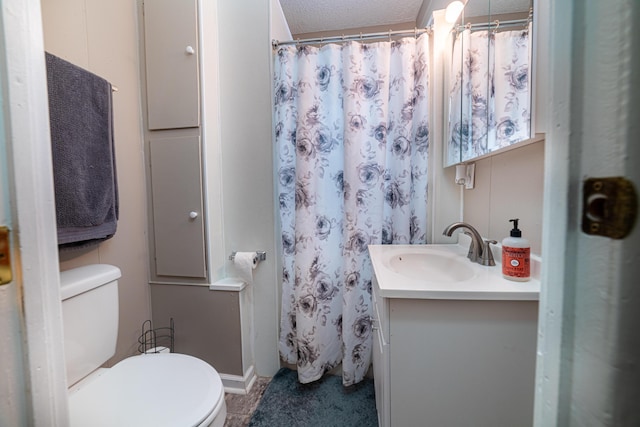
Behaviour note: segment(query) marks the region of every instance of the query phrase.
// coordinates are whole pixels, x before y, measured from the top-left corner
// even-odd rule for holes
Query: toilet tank
[[[67,375],[67,386],[71,386],[101,366],[115,354],[118,326],[118,297],[117,280],[122,276],[119,268],[104,264],[95,264],[68,270],[60,273],[63,324],[64,330],[64,344]]]

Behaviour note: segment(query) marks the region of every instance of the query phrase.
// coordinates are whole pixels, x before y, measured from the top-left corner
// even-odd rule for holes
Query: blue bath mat
[[[372,379],[367,378],[357,385],[347,388],[343,387],[341,377],[328,375],[312,384],[300,384],[297,380],[297,373],[287,368],[281,368],[269,384],[260,402],[249,423],[249,427],[377,427],[378,423],[375,402],[374,385]]]

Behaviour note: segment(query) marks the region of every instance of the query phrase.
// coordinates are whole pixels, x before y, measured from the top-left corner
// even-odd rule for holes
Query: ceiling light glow
[[[457,0],[452,2],[446,7],[445,14],[445,18],[446,22],[452,24],[456,22],[462,11],[465,5],[460,1]]]

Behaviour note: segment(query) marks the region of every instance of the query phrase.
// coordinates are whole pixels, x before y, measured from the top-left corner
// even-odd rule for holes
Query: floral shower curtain
[[[427,153],[429,140],[428,117],[428,34],[419,37],[371,44],[352,42],[341,45],[326,45],[320,48],[285,46],[279,47],[274,57],[275,117],[279,205],[283,252],[283,277],[281,327],[279,349],[284,361],[297,365],[299,381],[304,384],[319,379],[323,374],[342,363],[343,385],[355,384],[363,378],[370,364],[372,339],[371,304],[372,269],[367,244],[417,244],[426,242]]]
[[[490,150],[502,148],[530,137],[530,114],[531,104],[529,80],[530,76],[531,50],[529,37],[530,31],[504,31],[496,33],[491,39],[494,63],[493,89],[491,127],[495,134],[489,137],[489,141],[494,144]]]
[[[456,37],[453,47],[450,91],[449,142],[447,164],[458,163],[529,138],[530,132],[530,95],[528,82],[530,73],[531,53],[528,30],[495,32],[491,31],[473,31],[466,29]]]

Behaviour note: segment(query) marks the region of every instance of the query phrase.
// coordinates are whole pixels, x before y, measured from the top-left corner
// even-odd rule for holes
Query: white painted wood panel
[[[41,8],[40,1],[4,0],[0,9],[0,37],[3,41],[0,51],[0,61],[3,65],[0,77],[2,111],[0,121],[0,182],[3,188],[0,192],[0,224],[10,226],[13,276],[13,281],[0,287],[0,369],[2,376],[0,383],[0,426],[64,427],[68,425],[68,407],[65,373],[59,278],[54,192],[51,155]]]
[[[640,66],[637,26],[640,4],[637,0],[621,0],[608,2],[550,2],[547,8],[550,19],[550,101],[546,108],[549,113],[549,141],[545,167],[545,183],[543,252],[546,257],[542,279],[535,426],[640,426],[640,408],[637,403],[640,390],[638,327],[640,323],[638,276],[640,253],[640,229],[637,222],[630,235],[621,240],[585,234],[581,228],[583,182],[586,178],[624,176],[640,189],[640,146],[637,135],[640,114],[638,70]]]

